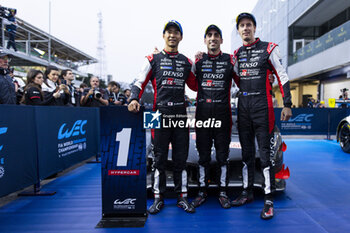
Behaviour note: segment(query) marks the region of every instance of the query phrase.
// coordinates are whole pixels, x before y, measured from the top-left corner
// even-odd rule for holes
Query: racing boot
[[[177,201],[177,205],[178,207],[183,209],[188,213],[195,213],[195,209],[192,204],[189,203],[187,199],[187,195],[185,194],[181,194],[180,196],[179,194]]]
[[[231,202],[231,206],[239,206],[252,202],[254,200],[253,191],[251,191],[244,189],[240,195],[236,199]]]
[[[153,204],[149,207],[148,212],[151,214],[156,214],[160,212],[160,211],[164,206],[164,201],[162,197],[160,196],[155,198]]]
[[[206,191],[199,191],[198,196],[193,200],[191,204],[192,204],[192,206],[196,208],[203,204],[207,199],[207,195]]]
[[[226,194],[226,192],[225,191],[221,191],[219,195],[219,201],[221,205],[222,208],[227,209],[231,207],[231,205],[230,200]]]
[[[261,212],[261,215],[260,215],[262,219],[267,220],[273,218],[274,214],[273,199],[268,197],[269,198],[265,198],[264,205],[264,206]]]

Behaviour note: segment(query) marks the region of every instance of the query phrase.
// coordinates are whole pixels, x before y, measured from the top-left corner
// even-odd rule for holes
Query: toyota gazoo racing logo
[[[87,120],[77,120],[74,124],[72,128],[69,128],[65,126],[67,125],[66,123],[62,124],[59,130],[58,135],[58,140],[64,139],[65,138],[69,138],[73,136],[85,135],[86,131],[85,129],[84,131],[84,127],[87,123]]]
[[[118,200],[120,199],[115,200],[114,203],[116,205],[135,205],[135,201],[138,199],[135,198],[128,198],[124,200]]]
[[[207,81],[203,81],[202,84],[203,87],[210,87],[215,86],[213,84],[213,80],[205,80]]]
[[[174,78],[168,78],[162,81],[162,85],[174,85]]]
[[[208,73],[204,73],[203,76],[204,79],[222,79],[224,76],[224,74],[216,74]]]
[[[312,117],[315,115],[313,114],[300,114],[298,115],[294,118],[292,118],[288,121],[291,122],[310,122]]]
[[[183,77],[184,73],[182,72],[168,71],[163,71],[163,76],[178,77]]]
[[[257,67],[258,63],[259,62],[253,62],[249,63],[240,63],[239,67],[242,68],[252,68]]]
[[[242,70],[242,72],[240,72],[240,76],[247,76],[247,70]]]

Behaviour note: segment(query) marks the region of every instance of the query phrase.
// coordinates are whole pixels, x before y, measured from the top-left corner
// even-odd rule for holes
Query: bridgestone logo
[[[240,68],[250,68],[257,67],[258,63],[259,62],[254,62],[252,63],[240,63]]]
[[[170,77],[168,76],[173,77],[183,77],[184,73],[183,75],[183,72],[166,71],[163,71],[163,76],[167,76]]]
[[[224,74],[216,74],[208,73],[204,73],[203,76],[203,78],[212,79],[222,79],[224,76]]]

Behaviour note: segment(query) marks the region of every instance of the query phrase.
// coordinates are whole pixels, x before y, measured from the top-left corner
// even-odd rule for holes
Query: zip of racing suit
[[[274,151],[274,131],[275,119],[272,98],[272,88],[269,79],[269,74],[274,74],[277,78],[280,89],[283,99],[284,107],[292,107],[289,80],[285,70],[282,64],[280,54],[276,43],[268,42],[262,42],[258,37],[254,43],[240,47],[234,54],[236,61],[234,69],[239,78],[238,83],[240,90],[238,105],[238,127],[239,137],[242,148],[242,153],[243,167],[242,171],[243,179],[243,188],[251,190],[254,183],[255,159],[255,135],[258,143],[262,171],[264,180],[264,190],[265,194],[271,194],[275,189],[275,178],[274,163],[272,159]]]
[[[223,192],[227,185],[227,170],[229,150],[229,146],[231,139],[231,133],[232,121],[230,99],[231,101],[231,91],[232,79],[234,76],[233,65],[234,67],[233,56],[225,53],[220,53],[216,56],[212,56],[207,54],[203,54],[203,58],[196,61],[195,68],[198,86],[196,116],[196,121],[200,120],[204,121],[210,118],[221,121],[221,128],[196,128],[196,145],[199,156],[199,184],[201,189],[208,187],[209,173],[209,169],[211,158],[211,152],[213,141],[215,146],[216,154],[216,160],[220,168],[219,179],[219,186]]]
[[[147,83],[151,81],[154,91],[154,98],[153,111],[158,110],[162,115],[163,121],[166,115],[181,115],[180,118],[173,119],[173,121],[187,121],[184,93],[185,95],[185,81],[191,89],[196,90],[195,77],[192,68],[192,61],[180,53],[170,53],[163,50],[158,54],[154,54],[147,56],[142,69],[138,76],[137,80],[131,90],[131,101],[140,99]],[[172,160],[174,164],[174,169],[173,174],[176,193],[187,193],[187,173],[185,169],[186,163],[188,157],[189,141],[189,129],[176,127],[166,128],[161,128],[152,130],[155,157],[154,168],[155,168],[153,190],[156,198],[166,191],[166,175],[165,173],[168,156],[169,143],[172,143]]]

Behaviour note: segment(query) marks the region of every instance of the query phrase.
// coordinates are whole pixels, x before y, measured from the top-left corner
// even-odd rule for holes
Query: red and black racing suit
[[[233,66],[234,66],[232,55],[220,52],[217,56],[212,56],[207,54],[203,54],[203,58],[197,61],[196,60],[195,69],[198,86],[196,117],[196,121],[200,120],[205,121],[211,118],[217,120],[221,121],[221,128],[196,128],[196,145],[199,155],[199,183],[201,189],[205,189],[208,185],[208,179],[209,167],[211,159],[211,150],[213,142],[214,141],[217,162],[220,168],[220,173],[218,177],[220,177],[219,184],[221,191],[224,191],[227,185],[227,169],[229,150],[229,146],[231,139],[231,131],[232,121],[230,100],[231,98],[231,91],[232,79],[234,76]]]
[[[185,81],[191,89],[196,90],[195,77],[192,71],[192,62],[186,57],[179,53],[169,53],[164,50],[158,54],[147,56],[146,60],[140,73],[136,81],[131,90],[131,101],[140,99],[147,83],[151,81],[154,91],[154,99],[153,110],[159,110],[163,119],[165,115],[179,115],[184,116],[172,120],[187,120],[184,94],[185,90]],[[166,191],[166,177],[165,172],[168,153],[169,143],[172,143],[172,160],[174,163],[174,176],[175,190],[178,194],[187,192],[187,174],[185,168],[188,156],[189,142],[189,129],[176,127],[165,128],[156,129],[152,132],[155,158],[154,168],[155,168],[153,189],[156,198]]]
[[[289,80],[284,68],[282,65],[278,48],[276,44],[269,42],[262,42],[258,37],[253,44],[245,45],[236,50],[234,55],[236,59],[234,69],[239,78],[238,84],[240,89],[238,105],[238,125],[239,137],[242,148],[243,172],[243,188],[251,190],[254,182],[255,156],[255,135],[258,143],[261,164],[264,180],[264,190],[265,194],[269,194],[275,190],[275,177],[272,160],[274,139],[273,134],[275,119],[272,98],[272,88],[268,78],[271,73],[277,77],[278,82],[283,99],[284,107],[292,107]]]

